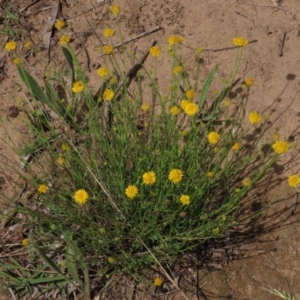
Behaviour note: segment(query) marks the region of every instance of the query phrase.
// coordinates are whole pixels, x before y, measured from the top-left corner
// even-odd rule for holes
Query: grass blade
[[[211,84],[214,76],[217,72],[218,70],[218,66],[216,66],[210,74],[207,79],[203,87],[200,98],[199,107],[200,111],[202,109],[205,103],[207,96],[207,94],[209,90]]]

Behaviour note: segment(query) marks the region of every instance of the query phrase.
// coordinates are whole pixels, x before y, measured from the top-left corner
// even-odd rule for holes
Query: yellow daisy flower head
[[[218,143],[220,139],[220,135],[216,132],[210,132],[207,137],[210,144],[216,144]]]
[[[243,179],[242,183],[245,187],[249,187],[253,184],[252,183],[251,179],[247,177],[248,178]]]
[[[28,238],[26,238],[22,240],[22,246],[26,247],[27,246],[31,243],[30,242]]]
[[[193,100],[195,95],[195,91],[191,89],[189,90],[187,90],[185,96],[186,94],[186,96],[189,100]]]
[[[151,171],[144,173],[142,177],[143,181],[144,184],[149,185],[153,185],[156,181],[156,176],[155,172]]]
[[[66,24],[64,20],[56,20],[54,26],[57,30],[61,30],[62,28],[66,26]]]
[[[155,287],[156,285],[157,287],[162,285],[163,281],[162,277],[158,276],[156,277],[155,278],[153,283]]]
[[[173,35],[169,37],[168,42],[169,45],[182,44],[183,40],[183,38],[179,36]]]
[[[233,40],[233,44],[236,46],[242,47],[247,46],[249,42],[248,41],[247,39],[240,37],[235,37]]]
[[[170,109],[170,113],[173,115],[178,115],[181,111],[179,107],[177,106],[172,106]]]
[[[174,66],[173,73],[175,74],[179,74],[183,72],[183,67],[181,66],[176,66],[175,68]]]
[[[104,67],[101,67],[97,69],[97,74],[102,78],[108,77],[109,75],[109,71],[108,69]]]
[[[109,11],[110,9],[110,13],[112,13],[114,15],[118,15],[120,13],[120,9],[119,5],[111,5]]]
[[[9,52],[15,50],[17,45],[15,41],[10,41],[6,43],[5,46],[5,50]]]
[[[118,82],[118,78],[115,76],[111,78],[109,82],[109,83],[113,85],[113,84],[117,84]]]
[[[103,32],[103,36],[106,37],[111,37],[115,35],[115,30],[111,28],[105,28]]]
[[[149,103],[144,103],[141,105],[141,109],[144,113],[145,112],[149,111],[151,106],[150,105]]]
[[[237,142],[232,146],[232,150],[239,151],[241,147],[241,144],[238,142]]]
[[[81,205],[85,204],[88,200],[89,199],[89,195],[87,191],[83,189],[80,189],[76,191],[73,197],[76,203],[80,205]]]
[[[300,177],[298,175],[294,174],[288,177],[288,184],[290,187],[294,187],[294,188],[298,186],[300,182]]]
[[[59,44],[62,45],[66,45],[70,42],[71,38],[70,36],[66,35],[62,35],[59,40]]]
[[[41,184],[40,186],[39,184],[38,191],[40,194],[46,194],[48,190],[48,186],[45,184]]]
[[[186,195],[181,195],[180,200],[181,204],[184,205],[189,205],[190,203],[190,196]]]
[[[56,160],[56,163],[61,166],[65,164],[65,160],[63,156],[60,154]]]
[[[261,121],[262,117],[260,113],[256,111],[250,113],[248,118],[250,123],[253,124],[259,124]]]
[[[24,48],[28,49],[32,47],[32,45],[33,45],[31,41],[27,41],[24,45]]]
[[[85,87],[85,85],[83,81],[77,81],[75,82],[74,83],[72,89],[73,93],[79,93],[83,91]]]
[[[222,105],[225,107],[229,107],[231,104],[231,100],[229,98],[225,98],[222,102]]]
[[[198,54],[201,54],[203,52],[203,48],[199,47],[196,49],[196,50]]]
[[[211,178],[212,176],[213,178],[214,173],[210,171],[211,172],[207,172],[207,177]]]
[[[14,58],[13,62],[15,65],[19,65],[21,62],[21,58],[17,57],[15,58]]]
[[[152,56],[154,57],[158,57],[160,55],[160,51],[159,47],[155,46],[151,47],[149,51]]]
[[[172,183],[177,184],[182,181],[183,176],[183,172],[179,169],[172,169],[169,173],[168,178]]]
[[[115,260],[114,259],[113,257],[108,257],[107,259],[108,263],[113,264]]]
[[[275,141],[279,140],[281,136],[280,137],[280,133],[276,131],[277,132],[273,133],[272,137],[274,141]]]
[[[111,101],[113,99],[114,95],[115,94],[113,90],[108,88],[108,89],[105,90],[103,94],[103,99],[107,101]]]
[[[138,194],[138,189],[136,185],[129,185],[125,190],[125,194],[128,198],[132,199],[136,197]]]
[[[70,152],[71,150],[70,146],[68,144],[64,143],[61,145],[61,150],[66,152]]]
[[[245,79],[245,84],[249,87],[253,85],[254,83],[254,79],[251,77],[249,77]]]
[[[272,147],[276,154],[282,154],[287,152],[289,148],[288,143],[286,141],[282,141],[278,140],[273,143]]]
[[[181,134],[182,137],[184,137],[188,134],[188,130],[182,130],[180,134]]]
[[[199,109],[197,104],[191,102],[189,103],[185,106],[184,111],[188,116],[195,116],[197,114]]]
[[[186,106],[190,103],[191,103],[191,101],[184,99],[180,102],[180,107],[184,110]]]
[[[113,47],[111,45],[107,45],[103,47],[104,53],[107,55],[109,55],[113,53]]]

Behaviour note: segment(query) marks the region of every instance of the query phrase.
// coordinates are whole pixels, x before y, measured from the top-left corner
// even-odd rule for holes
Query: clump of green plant
[[[171,36],[168,40],[171,63],[171,79],[169,91],[163,94],[166,87],[159,86],[157,59],[161,53],[160,47],[152,45],[149,51],[154,66],[150,71],[137,58],[137,65],[128,72],[126,50],[120,56],[115,53],[111,42],[116,30],[108,28],[103,31],[109,43],[100,49],[103,53],[101,65],[96,71],[103,81],[97,92],[93,92],[72,48],[69,44],[70,38],[63,34],[59,40],[68,65],[64,72],[49,70],[44,81],[44,90],[25,69],[20,61],[16,62],[20,76],[31,93],[35,109],[31,124],[32,143],[26,146],[22,154],[33,155],[33,164],[27,164],[27,173],[33,177],[26,183],[37,192],[31,201],[35,203],[34,207],[20,207],[19,211],[24,214],[31,233],[30,238],[23,241],[24,245],[38,254],[35,258],[36,262],[47,259],[48,267],[55,268],[58,256],[65,255],[67,268],[62,271],[60,267],[56,268],[62,282],[75,282],[79,290],[89,296],[89,276],[105,276],[118,272],[139,276],[147,272],[149,266],[166,262],[172,263],[179,255],[195,248],[209,240],[220,237],[236,223],[241,201],[264,175],[280,155],[288,151],[288,143],[280,139],[278,132],[275,142],[269,138],[264,141],[263,136],[269,120],[256,111],[252,112],[246,117],[245,110],[250,89],[254,80],[248,77],[242,85],[242,91],[236,100],[229,98],[247,40],[237,37],[232,41],[237,48],[237,59],[232,71],[215,97],[209,96],[209,89],[219,67],[214,68],[203,86],[199,86],[200,58],[202,50],[197,48],[196,79],[192,82],[184,67],[184,59],[181,54],[183,39],[179,36]],[[15,54],[15,41],[9,41],[5,49]],[[300,180],[297,175],[292,175],[290,186],[297,186]],[[118,6],[112,6],[111,11],[118,18]],[[155,285],[162,284],[161,278],[156,278]],[[63,90],[63,97],[58,93],[57,89]],[[250,142],[245,139],[247,135],[252,137]],[[134,78],[134,87],[129,85]]]

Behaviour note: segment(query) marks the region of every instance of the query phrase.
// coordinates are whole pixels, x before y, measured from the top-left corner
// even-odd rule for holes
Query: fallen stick
[[[121,46],[136,40],[140,38],[150,34],[159,30],[163,28],[159,26],[157,26],[153,28],[138,35],[134,37],[124,41],[125,42],[121,42],[114,45],[113,48],[117,48]]]
[[[237,2],[237,4],[249,5],[254,6],[263,7],[267,7],[279,9],[286,11],[288,10],[280,6],[272,5],[265,5],[257,4],[242,2]]]

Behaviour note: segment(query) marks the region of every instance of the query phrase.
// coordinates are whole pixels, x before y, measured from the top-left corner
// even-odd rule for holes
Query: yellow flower
[[[110,79],[110,84],[113,84],[111,85],[118,83],[118,78],[115,76]]]
[[[25,247],[29,245],[30,243],[28,238],[26,238],[22,240],[22,245]]]
[[[225,107],[229,107],[231,104],[231,100],[229,98],[225,98],[222,102],[223,106]]]
[[[85,87],[85,86],[84,82],[80,81],[75,81],[77,82],[74,82],[72,89],[73,92],[75,93],[79,93],[83,91]]]
[[[255,80],[251,77],[249,77],[245,79],[245,84],[249,87],[253,85],[254,81]]]
[[[207,172],[207,177],[211,178],[212,176],[213,178],[214,173],[210,171],[211,172]]]
[[[249,114],[249,122],[252,124],[258,124],[260,123],[262,118],[260,113],[256,111],[255,111]]]
[[[155,276],[154,283],[153,281],[154,286],[161,286],[163,282],[163,281],[162,277],[158,276],[156,278]]]
[[[232,147],[232,149],[236,151],[240,150],[241,146],[242,145],[238,142],[236,142]]]
[[[191,89],[186,92],[186,97],[191,100],[193,100],[195,95],[195,91]]]
[[[115,260],[114,259],[113,257],[108,257],[107,259],[108,263],[113,264]]]
[[[104,51],[105,54],[109,55],[113,53],[113,47],[111,45],[107,45],[103,47]]]
[[[142,177],[143,179],[143,183],[147,185],[153,185],[156,181],[156,176],[155,172],[151,171],[144,173]]]
[[[24,45],[25,48],[28,49],[32,47],[32,42],[31,41],[27,41]]]
[[[106,89],[103,94],[103,99],[107,101],[111,101],[113,99],[114,95],[114,91],[111,89]]]
[[[213,149],[215,153],[218,153],[220,149],[218,147],[214,147],[214,149]]]
[[[141,105],[141,109],[144,113],[145,112],[149,111],[150,107],[151,107],[149,103],[144,103]]]
[[[220,135],[216,132],[210,132],[207,137],[210,144],[216,144],[218,143],[220,139]]]
[[[280,138],[280,133],[276,131],[277,132],[273,133],[272,137],[274,141],[281,139]]]
[[[181,111],[179,107],[177,106],[173,106],[172,108],[171,106],[170,113],[173,115],[178,115]]]
[[[152,56],[154,57],[158,57],[160,55],[160,51],[159,47],[155,46],[151,47],[149,51]]]
[[[294,174],[288,177],[288,185],[291,187],[297,187],[299,185],[300,181],[300,177],[298,175]]]
[[[64,20],[56,20],[54,26],[57,30],[59,30],[66,26],[66,24]]]
[[[273,145],[272,146],[272,147],[276,154],[282,154],[287,152],[289,147],[287,142],[283,141],[275,141]]]
[[[45,184],[41,184],[40,186],[39,184],[38,191],[40,194],[43,194],[47,193],[48,189],[48,186]]]
[[[135,198],[138,194],[138,190],[137,186],[133,185],[129,185],[126,189],[125,192],[126,196],[131,199]]]
[[[172,169],[169,173],[168,178],[172,183],[177,184],[181,181],[182,181],[183,176],[183,172],[179,169]]]
[[[108,77],[109,75],[109,71],[108,69],[104,67],[101,67],[97,69],[97,74],[102,78]]]
[[[175,35],[173,35],[169,37],[168,42],[169,45],[181,44],[183,42],[183,38]]]
[[[180,201],[182,204],[183,205],[189,205],[190,203],[190,197],[187,195],[181,195],[180,200]]]
[[[61,146],[62,151],[70,152],[71,150],[70,146],[67,144],[65,143],[64,142]]]
[[[65,164],[65,160],[62,156],[61,153],[56,160],[56,162],[58,165],[62,165],[61,166]]]
[[[5,46],[5,50],[9,52],[15,50],[17,45],[15,41],[10,41],[6,43]]]
[[[192,116],[196,115],[199,109],[198,110],[198,105],[194,103],[189,103],[185,106],[184,110],[185,112],[188,116]]]
[[[213,229],[213,233],[215,234],[219,234],[220,232],[220,230],[218,226],[217,228]]]
[[[242,46],[247,46],[248,44],[248,40],[244,38],[240,37],[236,37],[233,39],[233,43],[235,46],[244,47]]]
[[[110,12],[114,15],[118,15],[120,11],[120,9],[119,5],[112,5],[110,8]]]
[[[183,67],[181,66],[176,66],[175,68],[174,66],[173,72],[174,74],[178,74],[183,72]]]
[[[247,177],[248,178],[245,178],[242,182],[245,187],[250,187],[252,183],[251,179]]]
[[[103,33],[104,37],[111,37],[115,35],[115,30],[111,28],[108,28],[104,29]]]
[[[76,203],[80,205],[84,204],[88,201],[89,197],[88,193],[87,191],[83,189],[80,189],[76,191],[73,197]]]
[[[189,100],[183,99],[180,104],[180,107],[184,110],[186,106],[190,103],[191,103]]]
[[[70,36],[66,35],[62,35],[59,40],[59,44],[61,45],[65,45],[69,43],[71,39]]]
[[[184,136],[183,137],[187,135],[188,133],[188,131],[186,130],[182,130],[180,134],[182,135],[180,136]]]
[[[17,57],[13,60],[13,62],[15,65],[19,65],[21,62],[21,58]]]
[[[203,52],[203,48],[199,47],[196,49],[196,50],[198,54],[201,54]]]

